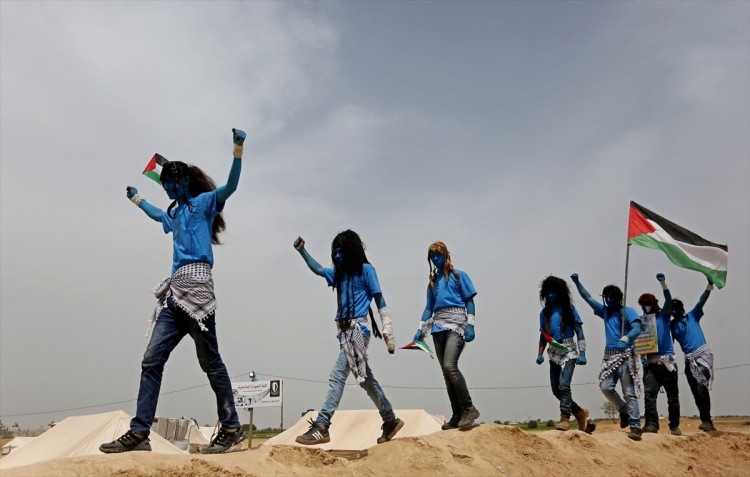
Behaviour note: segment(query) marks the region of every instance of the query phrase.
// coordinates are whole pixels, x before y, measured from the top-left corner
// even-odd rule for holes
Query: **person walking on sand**
[[[229,197],[236,191],[240,175],[245,132],[233,129],[234,157],[227,183],[217,189],[212,179],[196,166],[174,161],[163,166],[160,180],[167,195],[173,201],[166,212],[142,199],[135,187],[126,187],[127,197],[150,218],[162,225],[164,232],[173,234],[173,256],[172,275],[158,284],[155,294],[159,301],[152,318],[151,337],[143,358],[136,413],[127,432],[113,442],[102,444],[99,449],[104,453],[151,450],[149,436],[158,401],[164,366],[170,354],[184,336],[189,334],[194,341],[200,366],[207,376],[216,396],[217,413],[222,427],[203,452],[209,454],[225,452],[245,439],[235,408],[230,378],[218,348],[215,311],[216,304],[212,274],[213,259],[212,244],[219,244],[219,234],[226,229],[222,212]]]
[[[375,268],[368,261],[363,244],[358,234],[351,230],[346,230],[335,237],[331,245],[331,257],[334,267],[324,268],[306,251],[304,238],[300,237],[294,242],[294,246],[314,274],[324,278],[329,286],[335,288],[337,301],[337,312],[334,318],[337,326],[340,352],[331,372],[329,380],[329,390],[316,420],[310,420],[308,431],[296,438],[296,443],[312,445],[330,442],[329,428],[332,418],[340,403],[348,375],[352,373],[357,382],[365,391],[378,409],[383,422],[381,436],[377,440],[378,444],[389,441],[403,428],[404,422],[396,416],[390,403],[370,368],[367,350],[372,335],[381,336],[370,309],[370,303],[374,298],[383,327],[382,335],[391,354],[395,353],[395,340],[390,312],[383,296]],[[368,326],[368,312],[372,326],[372,332]],[[309,353],[303,359],[313,358]]]
[[[556,426],[556,430],[567,431],[571,428],[570,420],[571,414],[575,416],[579,430],[591,433],[594,427],[588,425],[589,410],[579,406],[572,398],[571,383],[576,365],[586,365],[586,343],[583,331],[583,323],[576,309],[572,304],[569,289],[564,279],[549,275],[540,284],[539,299],[543,306],[539,316],[539,326],[540,336],[536,363],[540,365],[544,362],[544,350],[550,342],[548,350],[550,381],[552,392],[559,401],[560,420]]]

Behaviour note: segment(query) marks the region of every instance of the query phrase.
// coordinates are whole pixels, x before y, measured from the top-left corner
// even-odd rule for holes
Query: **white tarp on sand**
[[[103,455],[98,449],[101,444],[115,440],[129,430],[131,417],[121,410],[107,413],[91,415],[68,417],[29,443],[7,455],[0,460],[0,469],[22,466],[53,459],[93,455]],[[151,443],[152,452],[163,454],[187,454],[153,431],[149,436]]]
[[[10,452],[23,446],[35,439],[35,437],[16,437],[12,439],[12,440],[2,447],[2,452],[1,450],[0,455],[6,455],[10,453]]]
[[[381,428],[382,420],[377,410],[338,410],[334,415],[329,429],[331,441],[325,444],[306,446],[328,450],[363,450],[377,445],[377,438],[381,436],[382,432]],[[406,423],[395,439],[406,437],[417,437],[441,431],[442,419],[432,415],[423,410],[395,410],[396,416]],[[312,411],[307,413],[289,429],[266,441],[261,445],[284,445],[303,446],[295,442],[296,437],[306,432],[309,427],[308,420],[317,418],[317,412]]]

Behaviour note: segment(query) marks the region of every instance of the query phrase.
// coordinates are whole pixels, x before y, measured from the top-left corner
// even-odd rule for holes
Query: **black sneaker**
[[[441,426],[442,430],[458,429],[458,424],[460,420],[460,416],[455,415],[451,417],[449,421],[447,421]]]
[[[310,427],[306,433],[297,437],[295,442],[305,445],[312,445],[326,443],[330,442],[330,436],[327,428],[323,427],[311,419],[309,421]]]
[[[670,432],[669,430],[670,435],[677,436],[681,436],[682,434],[681,429],[680,431],[679,427],[674,427],[676,428],[670,428]]]
[[[474,421],[480,416],[479,412],[473,405],[467,409],[463,411],[461,418],[458,423],[458,429],[465,429],[470,427],[474,425]]]
[[[246,437],[246,433],[240,429],[238,429],[232,432],[222,428],[211,442],[207,448],[203,449],[202,454],[217,454],[226,452],[236,445],[240,444]]]
[[[636,441],[641,441],[642,439],[642,433],[643,431],[639,428],[637,428],[631,427],[629,434],[628,432],[628,437],[633,440]]]
[[[383,431],[382,435],[377,439],[377,443],[380,444],[391,440],[398,432],[404,425],[404,421],[397,418],[384,422],[381,428]]]
[[[701,421],[703,422],[699,425],[698,429],[703,431],[706,432],[712,432],[717,431],[717,429],[714,425],[712,421]]]
[[[648,423],[644,426],[643,431],[643,433],[658,433],[659,428],[658,425],[652,423]]]
[[[142,436],[133,432],[134,431],[130,430],[114,441],[100,445],[99,450],[104,453],[118,453],[132,451],[151,451],[150,441],[147,436]]]
[[[629,416],[627,412],[620,412],[620,428],[623,429],[627,428],[629,425],[630,419],[629,421]]]

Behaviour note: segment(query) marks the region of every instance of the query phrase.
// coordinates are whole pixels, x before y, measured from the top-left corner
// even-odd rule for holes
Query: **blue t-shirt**
[[[673,338],[677,340],[682,349],[683,353],[688,354],[693,352],[707,343],[701,327],[699,323],[700,319],[704,315],[702,308],[696,307],[681,319],[672,321],[671,328]]]
[[[663,308],[658,314],[656,318],[656,325],[658,344],[658,355],[673,355],[675,354],[670,326],[670,316]]]
[[[624,332],[622,332],[622,309],[612,310],[600,303],[596,303],[597,306],[594,309],[595,314],[604,320],[606,343],[606,348],[614,349],[621,337],[629,333],[632,328],[632,324],[636,322],[640,324],[640,318],[636,310],[630,307],[625,307],[625,315]],[[633,346],[632,340],[628,346]]]
[[[555,306],[552,311],[550,317],[550,328],[548,331],[545,326],[544,309],[540,312],[540,325],[539,332],[543,331],[547,332],[557,341],[567,338],[572,338],[574,335],[574,329],[571,327],[567,327],[563,333],[562,330],[562,310],[560,306]],[[572,307],[574,322],[577,325],[582,325],[583,323],[575,307]]]
[[[361,275],[347,275],[342,277],[340,285],[341,307],[342,312],[345,318],[358,318],[368,316],[368,312],[372,298],[375,294],[382,293],[375,269],[371,264],[364,263]],[[329,286],[334,286],[334,268],[323,268],[323,274]],[[365,326],[360,326],[366,338],[370,336],[370,330]],[[335,318],[335,321],[339,319],[338,309]]]
[[[465,308],[465,302],[475,296],[477,292],[468,274],[460,270],[455,270],[459,277],[459,279],[452,273],[449,274],[449,279],[446,281],[442,272],[436,277],[434,289],[428,285],[426,308],[434,312],[444,308],[454,307]]]
[[[165,233],[173,232],[173,262],[172,273],[186,264],[204,262],[213,266],[213,258],[211,238],[214,218],[224,208],[224,203],[218,204],[216,198],[216,190],[207,192],[190,199],[190,205],[178,205],[171,210],[172,217],[165,211],[162,216],[162,224]]]

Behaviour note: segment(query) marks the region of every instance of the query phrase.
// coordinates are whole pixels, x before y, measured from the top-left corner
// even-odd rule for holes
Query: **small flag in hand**
[[[163,166],[170,162],[165,158],[157,153],[151,159],[146,167],[143,171],[144,175],[149,178],[161,185],[160,177]]]
[[[417,341],[413,341],[400,348],[403,349],[420,350],[425,352],[429,354],[431,359],[434,359],[433,353],[431,349],[424,341],[419,340]]]

